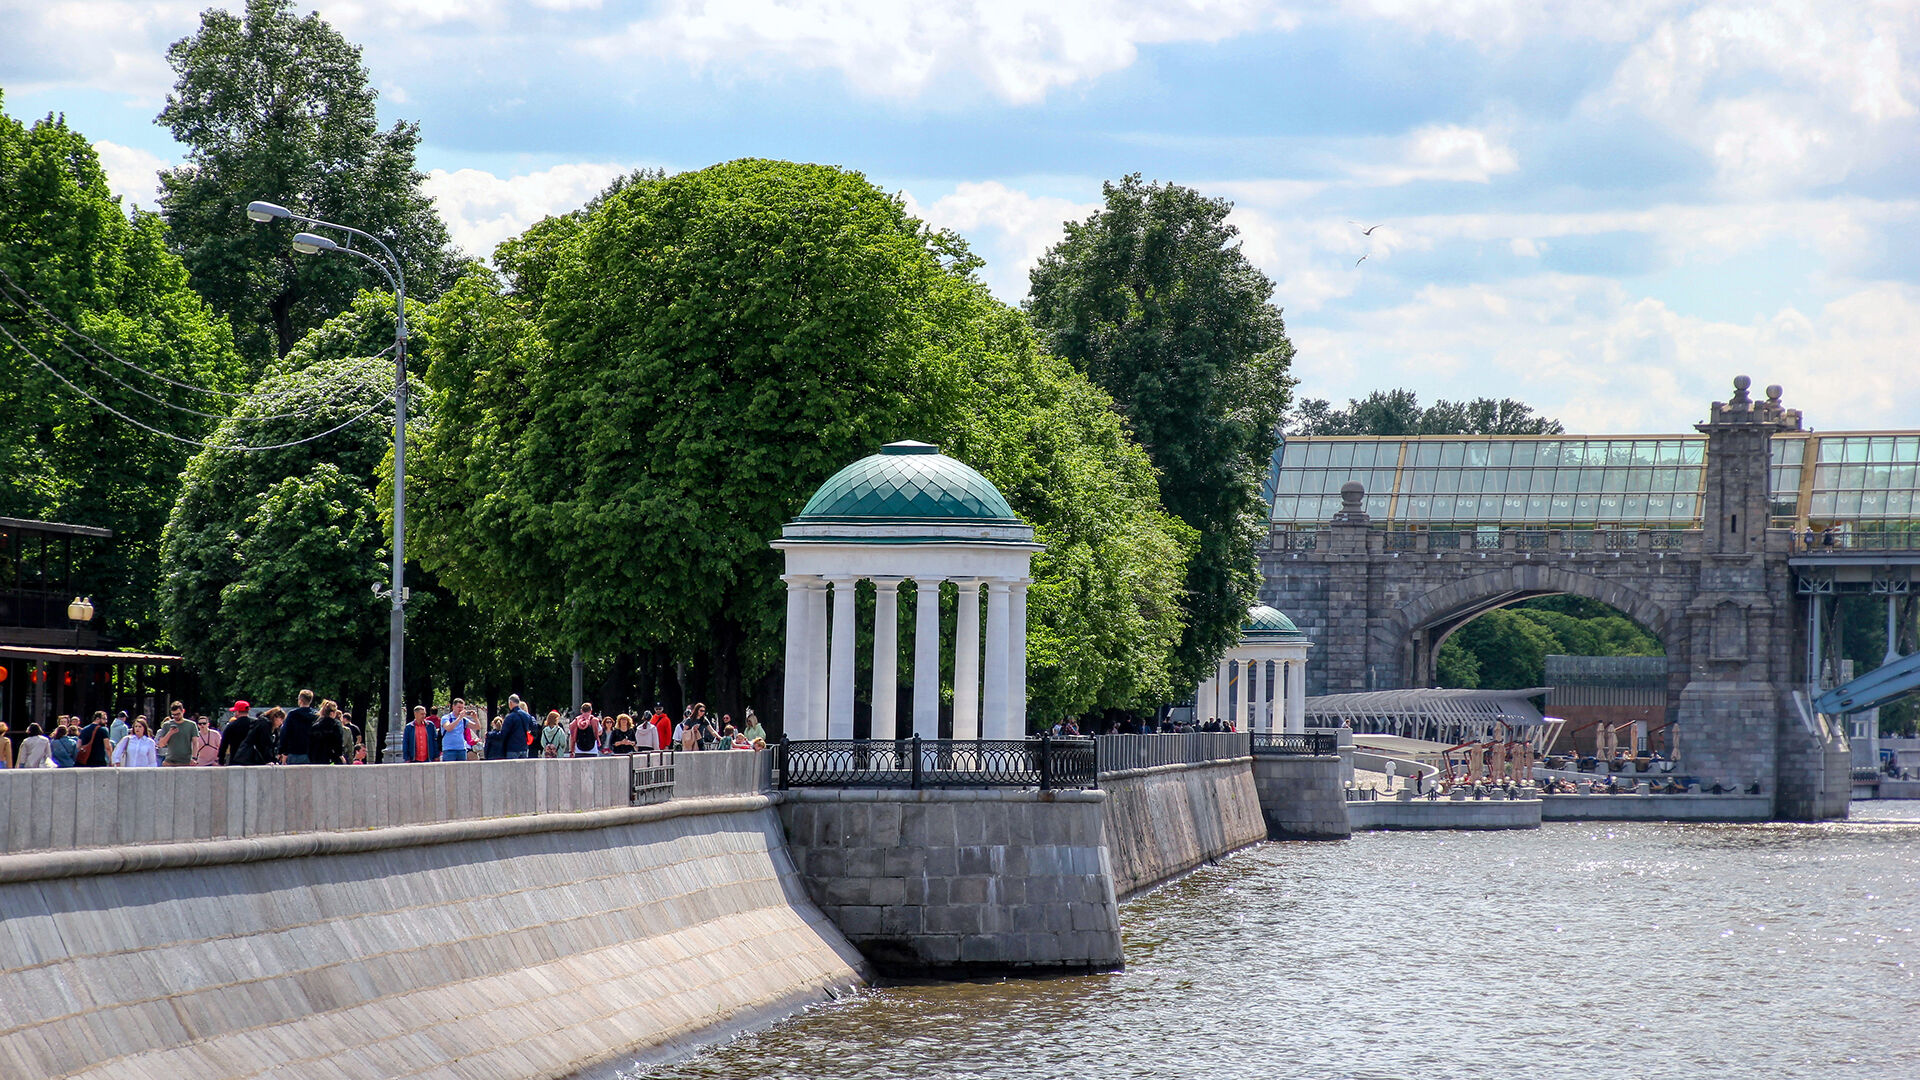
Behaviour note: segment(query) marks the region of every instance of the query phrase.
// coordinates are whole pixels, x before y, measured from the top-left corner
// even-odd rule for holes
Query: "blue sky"
[[[1787,386],[1787,400],[1820,429],[1920,426],[1920,1],[1664,0],[1347,0],[1327,3],[867,0],[660,0],[325,0],[309,4],[364,49],[386,118],[419,121],[431,188],[459,243],[479,255],[545,214],[576,208],[613,175],[639,165],[687,169],[742,156],[784,157],[853,167],[973,243],[999,296],[1018,302],[1032,261],[1099,200],[1101,182],[1134,170],[1232,199],[1248,256],[1272,278],[1298,351],[1299,393],[1339,401],[1379,387],[1410,386],[1425,397],[1517,396],[1587,432],[1688,430],[1736,373]],[[154,170],[182,155],[153,119],[171,83],[164,47],[193,31],[206,0],[0,0],[0,86],[15,117],[59,111],[94,141],[122,193],[150,204]]]

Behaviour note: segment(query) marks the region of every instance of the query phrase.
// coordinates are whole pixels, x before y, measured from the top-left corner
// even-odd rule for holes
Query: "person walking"
[[[600,752],[599,744],[601,733],[600,725],[592,710],[591,702],[582,704],[580,713],[569,726],[571,747],[574,756],[597,756]]]
[[[539,742],[541,756],[548,758],[559,758],[567,756],[569,738],[568,729],[563,725],[560,711],[550,709],[540,733]]]
[[[630,755],[638,751],[638,737],[633,719],[629,714],[621,713],[615,719],[606,734],[606,750],[610,755]]]
[[[77,737],[76,766],[81,767],[96,768],[109,766],[112,747],[110,736],[110,728],[104,710],[93,714],[92,721],[81,729]]]
[[[111,759],[113,765],[127,767],[157,767],[159,762],[155,741],[148,733],[145,717],[137,717],[133,722],[129,734],[115,746]]]
[[[312,706],[314,695],[311,690],[303,689],[297,695],[298,706],[285,714],[279,733],[279,759],[282,764],[310,764],[310,739],[312,728],[319,716]]]
[[[503,760],[505,753],[504,717],[494,717],[485,734],[483,756],[485,760]]]
[[[251,723],[242,743],[231,757],[232,764],[246,766],[267,765],[277,762],[280,756],[280,734],[284,727],[286,711],[273,706]]]
[[[186,715],[184,703],[176,701],[169,705],[169,719],[164,722],[158,737],[154,740],[157,748],[163,754],[163,764],[169,767],[187,767],[193,765],[193,745],[200,732],[200,726]]]
[[[675,744],[681,751],[696,751],[700,749],[702,741],[701,726],[696,721],[690,709],[674,732]]]
[[[234,759],[258,721],[250,715],[250,703],[237,699],[228,711],[229,718],[221,733],[218,761],[221,765],[238,764]]]
[[[342,762],[350,750],[350,736],[341,721],[339,707],[332,699],[321,701],[317,715],[308,732],[308,763],[334,765]]]
[[[440,759],[442,744],[442,735],[439,722],[429,717],[427,706],[416,705],[412,711],[412,717],[404,727],[402,734],[402,760],[409,763],[436,761]]]
[[[470,722],[462,709],[441,720],[439,725],[442,737],[442,748],[440,760],[448,762],[462,762],[467,760],[472,732]]]
[[[744,713],[745,723],[742,733],[750,744],[756,742],[767,742],[766,732],[752,707],[747,707]]]
[[[35,722],[28,725],[26,738],[21,742],[15,767],[22,769],[31,769],[52,767],[52,741],[44,735],[40,725]]]
[[[503,758],[512,759],[527,758],[537,735],[537,729],[533,717],[525,708],[521,698],[516,693],[508,697],[509,709],[502,719]]]
[[[50,740],[52,757],[57,768],[71,768],[75,766],[78,746],[74,728],[64,723],[56,726]]]
[[[111,743],[116,744],[128,734],[131,726],[128,714],[124,709],[115,715],[108,729],[108,737]]]
[[[673,725],[664,708],[663,704],[656,702],[650,720],[656,731],[658,747],[664,750],[673,747]]]
[[[651,721],[650,717],[644,714],[635,726],[634,731],[634,739],[636,752],[656,751],[663,748],[659,742],[657,729]]]

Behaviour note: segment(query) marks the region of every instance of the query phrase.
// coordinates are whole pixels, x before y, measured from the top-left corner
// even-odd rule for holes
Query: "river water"
[[[1523,1078],[1794,1078],[1904,1080],[1920,1079],[1920,803],[1857,802],[1852,821],[1813,825],[1549,824],[1534,833],[1367,833],[1339,843],[1265,843],[1123,905],[1126,970],[1092,977],[878,988],[810,1011],[682,1062],[640,1074],[651,1080],[782,1078],[926,1080],[937,1078]]]

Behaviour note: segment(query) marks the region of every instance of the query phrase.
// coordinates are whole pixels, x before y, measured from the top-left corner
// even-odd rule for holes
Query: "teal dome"
[[[1287,615],[1272,607],[1262,604],[1255,604],[1250,609],[1242,630],[1242,637],[1266,640],[1285,639],[1305,640],[1305,635]]]
[[[804,507],[794,525],[837,523],[880,524],[907,522],[1008,525],[1022,524],[998,489],[979,472],[957,460],[939,453],[938,447],[918,442],[896,442],[882,447],[880,452],[851,464],[824,482]]]

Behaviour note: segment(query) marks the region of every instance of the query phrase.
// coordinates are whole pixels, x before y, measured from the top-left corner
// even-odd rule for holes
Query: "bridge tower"
[[[1707,439],[1699,558],[1693,592],[1675,629],[1685,640],[1668,642],[1669,655],[1687,656],[1687,680],[1673,711],[1686,770],[1706,783],[1745,788],[1755,783],[1775,794],[1775,816],[1792,820],[1844,816],[1848,774],[1841,768],[1837,781],[1841,801],[1836,813],[1831,806],[1828,760],[1838,736],[1794,701],[1796,649],[1792,583],[1787,563],[1792,544],[1792,528],[1769,530],[1771,446],[1774,434],[1801,430],[1801,413],[1782,406],[1780,386],[1769,386],[1765,402],[1752,400],[1747,376],[1738,376],[1730,399],[1712,404],[1708,420],[1695,426]]]

